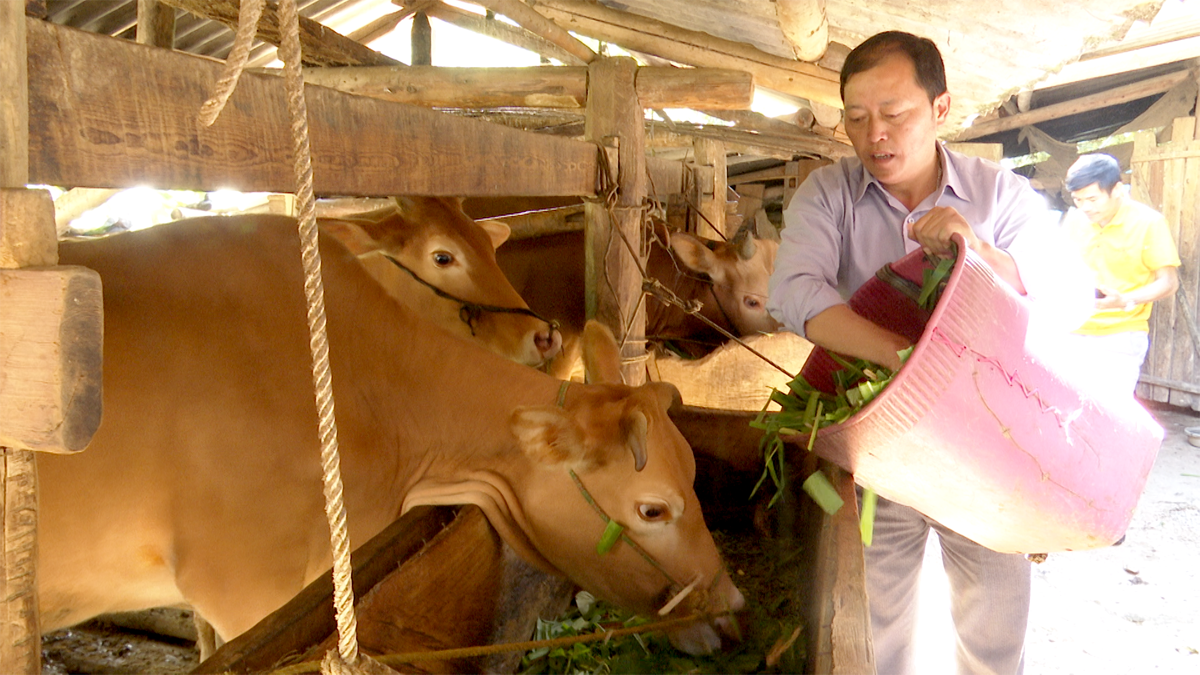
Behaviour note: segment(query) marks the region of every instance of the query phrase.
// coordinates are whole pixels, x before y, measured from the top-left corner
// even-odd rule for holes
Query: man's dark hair
[[[1075,192],[1094,184],[1098,184],[1103,191],[1110,194],[1117,183],[1121,181],[1122,172],[1119,163],[1113,156],[1103,153],[1093,153],[1080,156],[1067,171],[1065,182],[1068,192]]]
[[[849,53],[843,65],[840,76],[840,91],[843,102],[845,87],[848,80],[853,75],[873,68],[886,57],[898,53],[907,56],[914,66],[918,83],[927,93],[931,102],[936,98],[947,91],[945,68],[940,51],[932,40],[901,31],[886,31],[870,37]]]

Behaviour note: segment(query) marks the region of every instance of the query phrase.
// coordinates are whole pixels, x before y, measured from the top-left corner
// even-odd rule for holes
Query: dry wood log
[[[247,191],[292,192],[292,144],[282,78],[246,72],[224,113],[211,128],[201,128],[195,115],[221,73],[220,63],[175,51],[159,50],[43,22],[29,23],[30,61],[38,65],[31,72],[30,173],[34,183],[112,188],[147,184],[166,189],[213,189],[232,186]],[[585,195],[595,190],[596,147],[579,141],[519,131],[414,107],[310,87],[307,93],[316,192],[321,195],[376,196],[403,194],[450,195]]]
[[[304,64],[312,66],[367,65],[396,65],[397,61],[370,49],[341,35],[313,20],[300,16],[300,35]],[[240,4],[235,0],[162,0],[163,3],[189,12],[199,17],[221,22],[236,31]],[[271,44],[278,46],[280,42],[278,11],[274,5],[266,4],[259,22],[258,37]]]
[[[561,27],[548,19],[529,5],[519,0],[474,0],[480,5],[506,16],[530,32],[543,38],[570,53],[585,63],[590,63],[597,58],[596,53]]]
[[[776,11],[781,31],[793,50],[797,59],[808,62],[817,62],[823,55],[828,44],[829,27],[825,9],[825,0],[775,0]]]
[[[1004,131],[1064,117],[1086,111],[1115,105],[1165,92],[1191,77],[1190,71],[1180,71],[1057,104],[1036,108],[1027,112],[1000,118],[974,125],[960,132],[955,140],[966,141]]]
[[[553,43],[518,26],[513,26],[505,22],[485,17],[442,3],[434,3],[425,10],[428,15],[456,26],[527,50],[568,65],[586,65],[586,61]]]
[[[838,73],[816,65],[783,58],[763,52],[745,43],[717,38],[702,32],[686,30],[673,25],[580,0],[537,0],[531,4],[553,21],[574,32],[614,43],[626,49],[644,52],[693,66],[731,68],[750,72],[759,86],[841,108]]]
[[[306,82],[381,99],[429,107],[466,108],[540,107],[583,109],[587,94],[587,68],[572,66],[538,66],[521,68],[362,67],[304,69]],[[749,73],[726,69],[642,67],[636,73],[637,98],[644,108],[673,107],[748,110],[753,97],[753,83]]]

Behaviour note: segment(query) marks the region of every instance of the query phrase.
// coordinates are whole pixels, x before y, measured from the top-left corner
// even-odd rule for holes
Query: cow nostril
[[[534,342],[537,349],[545,358],[551,357],[557,353],[561,346],[561,333],[552,329],[547,331],[537,331],[534,335]]]

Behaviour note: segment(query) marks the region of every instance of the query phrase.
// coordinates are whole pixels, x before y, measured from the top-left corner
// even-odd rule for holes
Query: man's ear
[[[947,120],[950,109],[951,99],[949,92],[944,92],[933,99],[933,107],[936,121],[939,125],[943,123]]]

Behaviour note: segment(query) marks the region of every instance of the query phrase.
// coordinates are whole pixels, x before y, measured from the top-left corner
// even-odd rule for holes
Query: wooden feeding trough
[[[423,507],[415,509],[354,552],[354,580],[360,649],[403,673],[514,672],[528,648],[508,650],[504,644],[529,642],[537,619],[552,620],[567,608],[575,587],[564,579],[542,573],[513,555],[475,506],[460,509]],[[797,476],[820,469],[829,475],[846,505],[831,517],[798,492],[799,480],[789,481],[793,487],[769,527],[800,554],[795,560],[804,582],[786,589],[787,601],[802,607],[803,673],[873,673],[862,547],[852,477],[831,464],[797,451],[804,459],[789,466]],[[320,660],[337,643],[330,576],[326,573],[285,606],[202,662],[194,673],[254,673]],[[757,472],[739,471],[757,451],[757,432],[747,425],[752,414],[687,407],[673,412],[673,419],[698,451],[697,491],[714,527],[751,528],[757,505],[746,498]]]

